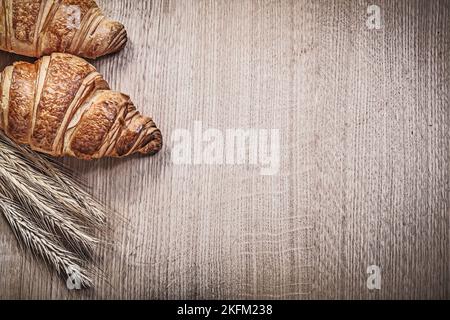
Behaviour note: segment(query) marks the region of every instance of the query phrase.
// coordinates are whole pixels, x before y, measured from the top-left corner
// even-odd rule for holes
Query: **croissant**
[[[32,57],[39,57],[56,52],[64,52],[87,58],[95,58],[121,50],[126,45],[127,35],[123,25],[104,16],[94,0],[0,0],[0,49],[11,52]]]
[[[5,68],[0,75],[0,129],[15,142],[29,145],[33,150],[57,157],[70,156],[87,160],[105,157],[121,157],[137,153],[153,155],[162,148],[162,135],[151,118],[140,115],[127,95],[110,90],[107,83],[94,67],[81,58],[66,53],[55,53],[50,56],[43,57],[33,64],[25,62],[17,62]]]

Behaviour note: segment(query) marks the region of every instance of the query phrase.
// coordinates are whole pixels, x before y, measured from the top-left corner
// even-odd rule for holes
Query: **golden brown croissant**
[[[94,67],[81,58],[69,54],[56,53],[43,57],[34,64],[19,61],[8,67],[0,74],[0,127],[10,138],[18,143],[27,144],[34,150],[56,156],[66,155],[88,160],[106,157],[123,157],[134,153],[155,154],[162,148],[162,136],[152,119],[139,114],[128,96],[111,90],[106,82]]]
[[[127,36],[123,25],[104,16],[94,0],[0,0],[0,49],[32,57],[39,57],[56,52],[64,52],[88,58],[94,58],[121,50],[126,44]]]

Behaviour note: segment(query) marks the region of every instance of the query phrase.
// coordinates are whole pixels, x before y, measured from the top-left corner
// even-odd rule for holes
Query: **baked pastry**
[[[56,52],[64,52],[87,58],[95,58],[121,50],[126,45],[127,35],[123,25],[104,16],[94,0],[0,0],[0,49],[31,57],[39,57]]]
[[[50,56],[45,56],[34,63],[18,62],[5,68],[0,77],[0,128],[15,142],[28,145],[34,150],[57,157],[64,156],[71,156],[86,160],[107,157],[123,157],[135,153],[156,154],[162,148],[162,136],[152,119],[139,113],[127,95],[111,90],[106,82],[93,66],[81,58],[66,53],[55,53]]]

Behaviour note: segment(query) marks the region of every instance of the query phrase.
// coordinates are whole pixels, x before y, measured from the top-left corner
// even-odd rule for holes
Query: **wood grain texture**
[[[128,224],[116,223],[111,237],[112,249],[102,250],[104,279],[97,279],[96,290],[69,292],[62,281],[19,251],[16,242],[5,221],[0,222],[0,298],[109,299],[224,298],[349,299],[450,298],[450,139],[449,73],[450,63],[450,6],[448,1],[375,1],[382,8],[383,24],[382,30],[369,30],[366,25],[368,1],[318,1],[314,0],[270,1],[187,1],[104,0],[99,2],[106,14],[123,22],[128,31],[129,43],[123,52],[93,62],[113,88],[129,94],[136,105],[145,114],[152,115],[166,138],[164,150],[156,157],[90,162],[64,160],[93,188],[92,192],[127,219]],[[181,166],[172,164],[170,134],[177,128],[192,129],[195,119],[212,128],[281,128],[281,169],[277,176],[261,176],[256,168],[249,166]],[[382,290],[368,291],[366,268],[373,263],[382,269]],[[3,52],[0,56],[1,68],[20,58]]]

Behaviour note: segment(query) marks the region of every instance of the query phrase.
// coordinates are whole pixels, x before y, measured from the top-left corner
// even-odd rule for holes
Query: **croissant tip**
[[[119,30],[120,30],[117,34],[115,38],[111,43],[110,47],[108,49],[108,53],[114,53],[120,51],[126,46],[128,39],[128,37],[127,32],[125,28],[122,24],[118,23],[120,26]]]
[[[148,137],[144,140],[149,141],[145,144],[138,150],[140,154],[151,156],[156,154],[162,149],[163,143],[162,137],[161,133],[159,129],[157,129],[148,136]]]
[[[112,54],[120,51],[126,46],[128,39],[127,32],[124,25],[116,21],[106,19],[102,22],[108,25],[108,27],[103,27],[98,26],[96,31],[93,36],[95,40],[87,43],[86,47],[80,48],[78,55],[80,55],[90,59],[96,59],[100,57]]]

